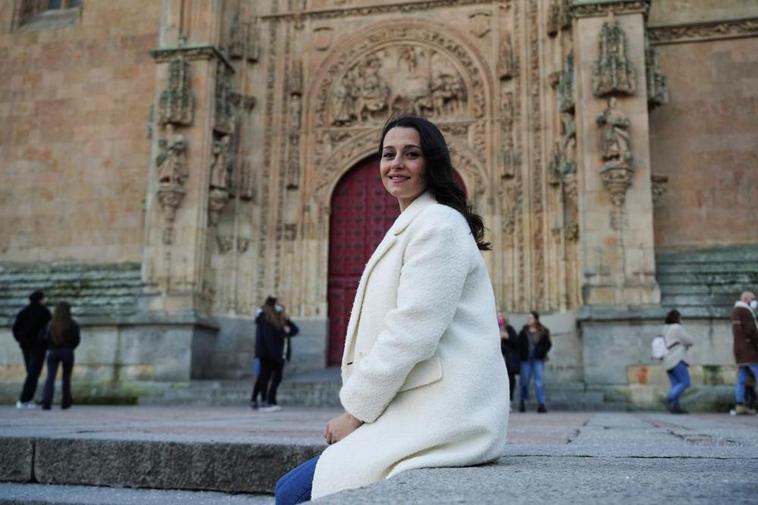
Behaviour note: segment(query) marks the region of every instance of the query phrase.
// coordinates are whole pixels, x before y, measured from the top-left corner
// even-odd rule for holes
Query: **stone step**
[[[274,499],[269,495],[234,495],[216,492],[162,490],[132,489],[86,486],[0,483],[0,505],[144,505],[273,505]]]
[[[662,253],[656,255],[656,264],[682,263],[715,263],[736,262],[748,264],[758,262],[758,246],[752,245],[745,246],[731,246],[725,247]]]
[[[661,305],[666,306],[678,307],[691,306],[699,307],[700,306],[729,306],[733,305],[736,299],[735,295],[726,294],[718,295],[697,295],[671,294],[663,292],[661,298]]]
[[[661,285],[667,294],[674,295],[727,295],[734,296],[736,285],[715,285],[693,284],[667,284],[665,285]]]
[[[663,273],[659,273],[656,277],[660,285],[677,284],[711,285],[732,286],[739,287],[739,286],[752,283],[758,281],[758,273],[736,273],[727,277],[720,274],[710,273],[679,273],[675,274]]]
[[[224,437],[222,432],[219,436],[199,438],[189,435],[141,434],[133,432],[120,434],[114,432],[94,435],[24,436],[0,437],[0,452],[4,454],[0,469],[0,481],[81,486],[103,486],[125,488],[145,488],[171,490],[213,491],[228,493],[272,493],[277,479],[288,470],[322,452],[324,445],[269,437],[257,441],[251,437]]]
[[[726,274],[726,275],[738,273],[756,273],[756,263],[731,262],[695,263],[674,262],[676,263],[661,263],[657,264],[657,272],[670,274],[696,272],[707,273]]]

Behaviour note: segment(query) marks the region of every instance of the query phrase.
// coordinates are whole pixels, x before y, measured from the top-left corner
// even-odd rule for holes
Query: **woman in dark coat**
[[[514,399],[514,395],[516,376],[520,371],[520,361],[518,335],[512,325],[508,324],[508,321],[502,313],[498,313],[498,322],[501,338],[501,352],[505,360],[509,381],[510,400]]]
[[[291,356],[290,338],[296,335],[299,331],[298,327],[288,318],[283,306],[279,305],[275,297],[268,297],[256,318],[256,357],[260,362],[260,371],[254,387],[251,399],[251,407],[265,411],[276,411],[282,409],[277,404],[276,395],[278,387],[281,381],[285,362],[290,360]],[[259,395],[262,395],[262,405],[258,400]]]
[[[59,364],[62,365],[62,398],[61,409],[67,409],[72,406],[71,379],[74,363],[74,349],[80,344],[80,329],[78,324],[71,316],[71,307],[66,301],[57,304],[51,321],[46,331],[45,337],[47,344],[47,365],[48,373],[44,388],[42,406],[43,410],[50,410],[53,401],[55,381]]]
[[[546,413],[544,390],[544,363],[547,359],[547,354],[552,346],[549,330],[540,323],[538,312],[532,311],[528,315],[527,324],[522,329],[519,335],[519,346],[521,362],[520,375],[520,399],[519,412],[525,412],[525,402],[529,397],[529,388],[532,377],[534,378],[538,407],[537,412]]]

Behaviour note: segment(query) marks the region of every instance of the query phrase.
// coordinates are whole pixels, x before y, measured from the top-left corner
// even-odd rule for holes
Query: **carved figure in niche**
[[[669,94],[668,79],[662,72],[658,63],[657,50],[651,45],[646,35],[645,40],[646,70],[646,79],[648,95],[648,105],[650,109],[668,103],[669,99]]]
[[[382,62],[378,57],[373,56],[368,59],[366,68],[364,72],[359,71],[359,77],[358,86],[359,92],[356,101],[356,114],[359,121],[366,121],[372,118],[375,114],[383,111],[387,109],[390,90],[388,85],[381,76]]]
[[[513,102],[514,98],[513,92],[508,91],[502,94],[501,110],[503,119],[506,125],[509,126],[513,123],[514,113],[514,106]]]
[[[568,10],[567,0],[552,0],[548,9],[547,26],[548,35],[552,37],[556,36],[561,29],[567,29],[570,25],[569,8]]]
[[[249,161],[244,159],[240,165],[240,186],[239,195],[241,200],[246,201],[252,201],[255,197],[254,175]]]
[[[632,64],[626,54],[626,36],[618,21],[613,19],[603,24],[599,39],[600,58],[593,63],[592,81],[593,93],[597,96],[604,96],[615,92],[627,94],[633,94],[636,89],[636,74]]]
[[[217,75],[215,105],[216,112],[214,130],[229,134],[233,132],[236,113],[232,88],[232,79],[233,71],[222,62],[220,60],[218,64]]]
[[[335,100],[335,114],[333,123],[338,126],[348,124],[356,118],[355,110],[357,90],[357,82],[360,76],[358,67],[349,70],[343,79],[338,82],[334,92]]]
[[[290,132],[299,132],[301,128],[302,104],[300,95],[292,95],[290,102]]]
[[[575,106],[574,99],[574,70],[573,53],[569,53],[566,59],[563,71],[561,72],[559,81],[557,86],[558,98],[558,107],[560,112],[569,112],[573,111]]]
[[[158,143],[159,149],[159,153],[156,159],[156,163],[158,171],[158,180],[160,185],[183,185],[189,174],[185,156],[186,146],[184,136],[180,134],[173,135],[170,143],[165,139],[159,139]]]
[[[214,140],[212,150],[212,156],[213,158],[211,167],[210,186],[212,188],[222,190],[230,190],[231,167],[230,152],[230,142],[231,136],[225,135],[218,140]]]
[[[172,124],[177,125],[192,125],[194,113],[194,96],[191,88],[190,73],[190,63],[181,56],[177,56],[169,64],[169,82],[167,87],[161,94],[159,101],[159,116],[158,121],[160,125]]]
[[[333,33],[333,28],[326,26],[322,26],[314,28],[312,40],[314,47],[319,51],[325,51],[329,49],[332,43]]]
[[[601,147],[603,160],[614,160],[620,163],[628,164],[632,159],[632,154],[630,150],[630,137],[629,128],[631,123],[628,117],[621,111],[616,108],[617,104],[616,98],[612,97],[608,99],[608,105],[601,115],[597,117],[596,122],[601,128]]]
[[[491,13],[486,11],[478,11],[469,15],[469,28],[471,33],[480,38],[487,34],[491,28]]]
[[[410,74],[415,74],[417,70],[418,65],[418,61],[416,53],[415,48],[411,46],[405,46],[402,51],[399,61],[400,66],[402,71],[404,71]]]
[[[239,13],[237,13],[232,22],[229,35],[229,56],[234,60],[245,58],[250,62],[254,62],[258,60],[259,56],[258,30],[257,23],[243,22]]]
[[[515,74],[514,56],[511,41],[511,37],[510,33],[506,32],[501,37],[499,54],[498,59],[498,75],[501,80],[505,80],[513,78]]]

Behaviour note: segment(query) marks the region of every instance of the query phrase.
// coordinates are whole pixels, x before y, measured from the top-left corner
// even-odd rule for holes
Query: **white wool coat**
[[[672,369],[678,365],[680,361],[684,361],[689,364],[688,349],[694,345],[693,338],[687,332],[681,324],[673,324],[669,325],[664,325],[663,333],[665,342],[668,349],[663,361],[664,367],[667,371]]]
[[[359,283],[348,326],[342,365],[343,386],[339,396],[345,410],[366,423],[341,441],[327,448],[318,461],[311,494],[314,499],[343,490],[361,487],[410,469],[426,467],[463,466],[484,463],[500,458],[505,448],[509,403],[507,374],[500,350],[500,340],[494,296],[487,269],[464,217],[452,208],[439,204],[429,193],[422,194],[401,213],[367,263]]]

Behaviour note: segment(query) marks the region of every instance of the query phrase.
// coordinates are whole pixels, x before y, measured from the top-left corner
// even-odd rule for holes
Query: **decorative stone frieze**
[[[715,40],[758,36],[758,18],[696,23],[667,26],[657,26],[649,27],[647,32],[652,45],[659,45],[689,42],[703,40]]]
[[[641,13],[645,15],[649,12],[650,6],[650,0],[573,0],[570,10],[571,16],[578,18],[585,17],[597,17],[606,16],[612,14],[624,14]]]
[[[636,90],[636,74],[631,61],[627,56],[626,35],[617,20],[612,18],[603,24],[599,37],[599,59],[593,63],[592,80],[593,95],[601,97],[613,94],[634,94]]]

